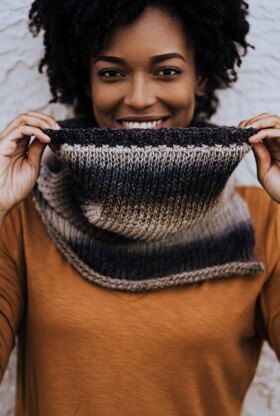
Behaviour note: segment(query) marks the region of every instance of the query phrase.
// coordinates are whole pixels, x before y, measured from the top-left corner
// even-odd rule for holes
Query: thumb
[[[259,143],[254,144],[253,143],[252,148],[256,162],[258,174],[259,181],[263,180],[264,177],[269,169],[271,168],[272,164],[271,156],[267,148],[264,143],[259,142]]]
[[[46,143],[42,143],[38,140],[35,138],[32,142],[28,148],[28,160],[39,172],[41,159],[46,146]]]

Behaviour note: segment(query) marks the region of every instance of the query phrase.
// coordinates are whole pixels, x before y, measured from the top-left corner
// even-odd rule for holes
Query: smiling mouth
[[[157,129],[164,127],[164,125],[165,121],[170,117],[162,117],[162,118],[151,120],[145,120],[141,121],[137,120],[121,120],[117,121],[121,124],[121,128],[130,129]]]

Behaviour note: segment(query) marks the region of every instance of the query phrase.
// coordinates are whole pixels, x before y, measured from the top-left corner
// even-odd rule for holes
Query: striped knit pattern
[[[245,274],[255,274],[262,271],[262,266],[253,255],[254,233],[246,204],[234,191],[229,178],[235,168],[250,148],[247,141],[254,131],[227,127],[197,127],[166,129],[131,129],[103,129],[89,126],[79,120],[62,121],[63,130],[46,130],[52,139],[50,146],[53,152],[41,168],[41,174],[34,192],[35,203],[50,234],[59,249],[85,279],[110,289],[132,291],[154,290],[199,281]]]

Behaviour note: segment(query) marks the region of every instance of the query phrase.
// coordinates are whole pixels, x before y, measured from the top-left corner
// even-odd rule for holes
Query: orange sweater
[[[0,377],[4,372],[14,343],[15,333],[19,334],[19,353],[16,416],[108,416],[236,416],[240,414],[244,396],[255,373],[263,340],[267,338],[280,359],[280,207],[269,198],[263,190],[251,186],[238,189],[249,205],[256,233],[256,255],[265,265],[265,271],[262,275],[201,282],[144,294],[113,291],[96,286],[84,280],[59,252],[47,233],[30,197],[9,213],[0,232]]]

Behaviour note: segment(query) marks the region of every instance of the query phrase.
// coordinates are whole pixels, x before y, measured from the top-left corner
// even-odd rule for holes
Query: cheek
[[[120,93],[119,89],[116,84],[114,87],[112,84],[101,83],[101,82],[97,80],[93,80],[91,88],[92,105],[95,112],[105,113],[111,111],[118,103],[120,99]]]
[[[166,88],[162,89],[170,107],[171,105],[176,111],[191,109],[195,102],[195,92],[196,74],[191,68],[190,70],[186,70],[182,77],[175,82],[168,85],[167,83]]]
[[[167,94],[166,95],[166,102],[168,102],[168,105],[178,110],[183,109],[192,108],[195,101],[195,93],[193,88],[189,86],[185,86],[179,85],[181,86],[174,86],[171,91]]]
[[[92,97],[93,107],[98,111],[106,111],[106,109],[109,109],[112,105],[112,96],[106,90],[106,88],[94,87],[92,89]]]

